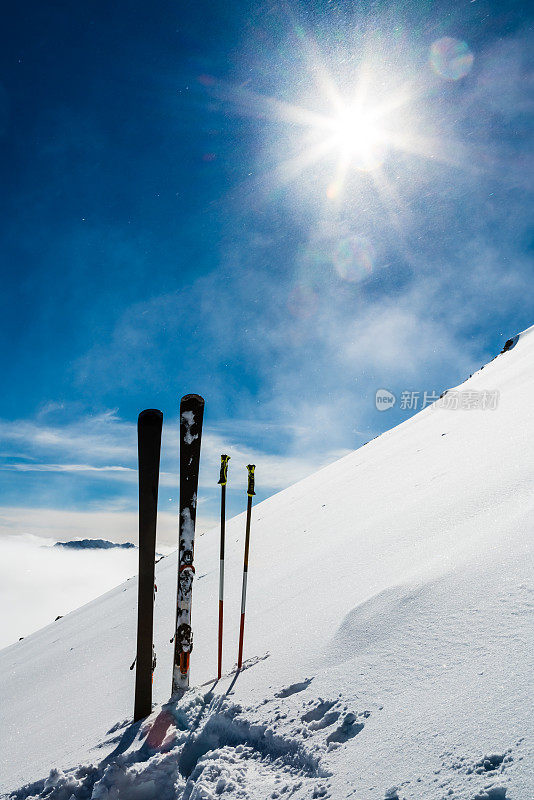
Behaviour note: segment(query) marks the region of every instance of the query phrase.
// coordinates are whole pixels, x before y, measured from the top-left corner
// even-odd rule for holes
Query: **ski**
[[[176,622],[174,641],[174,656],[172,693],[186,690],[189,686],[190,655],[193,648],[193,639],[191,625],[192,588],[194,573],[194,541],[197,499],[198,478],[204,405],[204,399],[195,393],[182,397],[180,407],[180,497],[179,520],[179,551]]]
[[[157,511],[160,453],[163,415],[161,411],[153,409],[141,411],[138,418],[139,513],[139,562],[137,639],[134,722],[151,714],[152,704],[152,679],[154,664],[153,631],[154,587]]]

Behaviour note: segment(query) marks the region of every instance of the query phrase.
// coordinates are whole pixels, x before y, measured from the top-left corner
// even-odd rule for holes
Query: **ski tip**
[[[146,409],[141,411],[138,417],[138,422],[141,423],[157,424],[162,422],[163,418],[163,414],[160,410],[156,409]]]
[[[182,395],[180,403],[182,404],[187,403],[193,401],[197,403],[204,404],[205,402],[203,397],[197,394],[188,394],[183,396]]]

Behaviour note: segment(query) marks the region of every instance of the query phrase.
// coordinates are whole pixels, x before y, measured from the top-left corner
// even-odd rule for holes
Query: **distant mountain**
[[[82,539],[63,542],[58,542],[53,546],[74,549],[108,549],[115,548],[128,549],[135,548],[134,544],[130,542],[122,543],[118,543],[101,539]]]

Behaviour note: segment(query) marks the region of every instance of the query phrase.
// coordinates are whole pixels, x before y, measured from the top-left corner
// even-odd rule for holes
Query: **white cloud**
[[[58,615],[63,615],[97,597],[137,573],[137,550],[73,551],[53,547],[51,541],[37,536],[11,536],[0,536],[0,605],[5,611],[0,629],[0,647],[6,646],[54,621]]]
[[[52,472],[103,472],[107,473],[111,472],[136,473],[133,469],[122,466],[94,466],[82,464],[49,464],[27,463],[20,464],[0,465],[0,469],[27,472],[35,471]]]
[[[24,473],[36,472],[68,474],[81,480],[85,477],[137,483],[137,444],[135,424],[120,419],[114,411],[97,416],[81,416],[73,422],[53,425],[41,419],[8,421],[0,419],[0,434],[4,443],[2,471]],[[216,486],[221,452],[228,452],[238,462],[244,465],[252,461],[262,466],[262,487],[264,491],[277,491],[307,475],[315,469],[345,453],[336,451],[299,457],[265,453],[261,448],[238,443],[249,437],[257,440],[259,424],[253,420],[233,420],[231,433],[224,425],[213,431],[207,426],[203,434],[200,486],[211,487]],[[162,440],[162,469],[160,473],[160,487],[176,489],[179,482],[179,441],[178,418],[165,422]],[[122,461],[118,464],[88,463],[89,459],[104,461],[115,457]],[[41,456],[62,456],[66,461],[42,461]],[[68,460],[74,454],[88,460],[84,463],[73,463]],[[288,424],[278,426],[290,436],[292,427]],[[13,443],[16,448],[11,456],[8,447]]]
[[[124,460],[129,458],[136,443],[135,424],[121,421],[114,409],[97,415],[77,414],[73,420],[69,418],[73,414],[64,414],[61,418],[47,410],[42,410],[35,419],[9,420],[0,420],[0,438],[6,451],[6,445],[25,448],[26,454],[35,457],[42,453],[59,452],[66,455],[79,457],[82,453],[87,460],[103,461]]]

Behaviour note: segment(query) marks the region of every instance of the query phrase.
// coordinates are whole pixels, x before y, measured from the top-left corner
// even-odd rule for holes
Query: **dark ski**
[[[172,690],[173,694],[189,687],[190,654],[193,648],[193,639],[191,625],[192,590],[194,571],[194,544],[199,466],[204,405],[204,399],[195,393],[182,397],[180,407],[180,499],[179,522],[179,553],[176,624]]]
[[[141,411],[138,418],[139,509],[139,567],[137,645],[134,720],[138,721],[151,713],[152,701],[154,581],[158,490],[161,438],[163,415],[161,411],[153,409]]]

